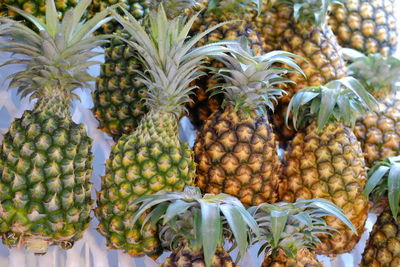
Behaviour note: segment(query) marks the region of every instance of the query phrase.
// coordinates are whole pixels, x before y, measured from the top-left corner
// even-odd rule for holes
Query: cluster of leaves
[[[212,96],[220,93],[224,93],[224,100],[221,106],[232,105],[236,111],[240,109],[245,112],[255,111],[262,115],[267,114],[267,107],[273,110],[278,98],[286,92],[277,86],[294,82],[288,79],[283,76],[290,72],[296,72],[305,75],[299,66],[295,63],[294,58],[301,58],[291,53],[284,51],[273,51],[260,56],[255,56],[248,43],[247,39],[241,38],[236,42],[226,45],[232,52],[215,57],[218,61],[222,62],[225,66],[224,68],[212,69],[217,79],[221,79],[226,82],[220,83],[208,89]],[[280,67],[284,65],[289,67]]]
[[[218,247],[222,247],[225,239],[230,239],[239,250],[238,260],[243,256],[249,246],[257,242],[262,242],[260,253],[265,250],[266,255],[277,252],[279,248],[284,250],[288,256],[292,257],[296,256],[297,250],[303,248],[315,248],[316,244],[320,241],[316,234],[327,234],[334,229],[328,226],[323,218],[327,216],[333,216],[339,218],[351,229],[356,232],[351,222],[337,206],[326,199],[299,200],[294,203],[281,202],[274,204],[265,203],[255,207],[250,207],[247,211],[238,199],[226,194],[206,194],[202,196],[199,188],[187,186],[183,192],[170,192],[162,191],[153,195],[140,197],[131,204],[140,206],[133,219],[135,223],[146,210],[151,210],[142,225],[149,222],[153,225],[160,224],[160,237],[164,246],[174,250],[178,249],[187,243],[193,251],[203,250],[206,266],[210,266],[212,257]]]
[[[375,203],[379,200],[386,195],[388,199],[390,208],[392,212],[394,219],[397,220],[398,213],[400,201],[400,156],[395,156],[391,157],[388,157],[374,165],[368,172],[368,181],[365,188],[365,193],[366,197],[370,196]]]
[[[332,81],[324,85],[305,88],[294,95],[289,104],[286,116],[286,125],[291,111],[293,114],[293,124],[296,129],[304,128],[310,123],[316,120],[320,132],[329,122],[341,122],[350,127],[354,127],[357,118],[368,110],[373,110],[377,103],[373,96],[367,92],[359,81],[352,77],[345,77],[341,79]]]
[[[258,12],[259,15],[263,4],[263,0],[209,0],[208,3],[207,8],[207,12],[213,13],[217,15],[223,15],[227,13],[231,13],[242,14],[247,12],[250,10],[254,10]]]
[[[291,6],[293,9],[293,16],[296,22],[305,23],[310,23],[316,26],[319,26],[325,23],[329,10],[329,6],[333,4],[338,5],[342,5],[342,0],[267,0],[269,6],[278,5],[282,5]]]
[[[380,54],[373,54],[365,55],[355,50],[347,48],[343,48],[344,56],[352,62],[348,67],[349,71],[349,75],[353,76],[366,86],[369,91],[373,92],[381,90],[389,90],[388,93],[397,91],[398,87],[397,82],[399,81],[400,63],[400,59],[393,56],[384,56]]]

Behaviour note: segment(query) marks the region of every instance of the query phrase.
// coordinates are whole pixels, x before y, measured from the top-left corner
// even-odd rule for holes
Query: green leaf
[[[211,265],[212,258],[215,253],[217,246],[221,239],[222,232],[221,225],[221,221],[219,205],[215,203],[209,203],[200,199],[199,201],[201,208],[201,232],[203,240],[203,250],[206,267],[210,267]]]
[[[232,231],[238,246],[240,258],[242,258],[244,255],[246,251],[247,245],[247,231],[248,229],[240,211],[234,206],[229,204],[221,204],[220,208],[224,216],[227,220],[229,227]]]
[[[395,163],[397,164],[392,165],[389,172],[388,177],[388,193],[389,205],[393,215],[394,219],[397,221],[398,210],[399,206],[400,194],[400,163]]]
[[[55,36],[58,31],[59,25],[59,21],[57,12],[54,0],[46,0],[46,24],[48,27],[48,32],[51,37],[55,38]]]
[[[319,108],[319,112],[317,121],[318,125],[318,131],[321,131],[326,125],[329,120],[330,116],[332,115],[333,109],[336,103],[337,95],[338,91],[336,90],[326,88],[322,86],[321,85],[322,90],[321,91],[321,103]]]
[[[386,166],[379,166],[374,172],[370,173],[369,172],[369,177],[365,187],[365,196],[368,197],[369,197],[369,195],[374,189],[382,180],[382,179],[387,173],[390,168]]]
[[[192,202],[186,202],[178,199],[170,204],[163,219],[163,223],[165,224],[171,219],[179,214],[184,212],[188,209],[194,205],[194,203]]]
[[[286,211],[282,211],[272,210],[270,215],[271,217],[271,230],[273,237],[273,247],[277,248],[281,237],[281,235],[284,230],[285,229],[288,217],[288,212]]]

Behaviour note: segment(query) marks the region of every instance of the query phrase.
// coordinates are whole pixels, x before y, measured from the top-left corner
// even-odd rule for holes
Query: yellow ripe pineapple
[[[274,114],[274,118],[273,122],[282,145],[286,145],[288,140],[292,139],[295,133],[294,128],[289,128],[285,125],[284,120],[288,104],[293,94],[307,86],[315,86],[324,84],[332,80],[340,79],[345,76],[346,70],[341,53],[341,48],[338,44],[329,26],[325,23],[328,12],[329,4],[336,2],[335,0],[322,1],[322,0],[269,0],[264,2],[264,6],[263,11],[257,24],[262,33],[262,37],[267,44],[273,44],[272,49],[284,50],[296,54],[304,59],[297,59],[297,62],[306,75],[305,78],[297,73],[290,73],[287,77],[296,83],[286,89],[288,94],[279,103]]]
[[[258,254],[264,251],[264,261],[261,266],[264,267],[302,267],[306,266],[311,267],[322,267],[324,265],[318,261],[315,252],[316,245],[321,242],[320,237],[330,235],[329,230],[332,230],[323,219],[323,216],[331,216],[335,217],[355,232],[356,230],[350,221],[337,206],[331,202],[324,199],[319,199],[303,200],[298,200],[294,203],[280,202],[273,204],[266,203],[247,209],[259,225],[261,236],[256,242],[262,243]]]
[[[291,81],[281,77],[290,70],[276,67],[276,64],[284,62],[301,73],[301,71],[291,58],[295,55],[281,51],[274,51],[261,56],[254,56],[246,45],[232,44],[232,48],[236,50],[235,55],[218,58],[227,68],[216,69],[216,74],[225,79],[224,83],[220,84],[220,90],[214,93],[223,92],[224,96],[223,109],[212,114],[198,133],[194,148],[197,167],[197,174],[196,185],[206,192],[215,193],[223,192],[238,197],[245,205],[255,205],[266,201],[271,202],[276,202],[281,167],[281,163],[277,154],[278,144],[267,116],[267,106],[273,108],[273,101],[282,94],[282,90],[275,87]]]
[[[144,215],[136,224],[132,220],[137,209],[131,202],[141,196],[151,194],[161,190],[172,191],[182,191],[185,185],[192,184],[195,174],[195,164],[193,158],[193,152],[187,143],[178,139],[178,120],[184,111],[184,105],[189,99],[189,94],[193,88],[188,85],[202,74],[199,70],[203,59],[213,53],[219,53],[227,49],[217,44],[192,49],[196,42],[205,35],[215,29],[218,25],[189,39],[188,34],[196,16],[184,23],[182,16],[169,20],[162,7],[157,12],[153,12],[149,17],[149,28],[145,28],[132,16],[124,9],[125,19],[113,11],[114,16],[133,39],[127,43],[139,52],[139,59],[145,68],[139,73],[140,77],[138,81],[144,84],[147,88],[145,99],[145,104],[149,111],[142,119],[137,129],[119,139],[112,149],[110,157],[106,165],[106,174],[102,179],[101,189],[98,193],[97,206],[95,213],[99,221],[98,231],[107,239],[108,248],[120,249],[133,256],[137,256],[145,254],[156,257],[160,251],[158,236],[156,226],[144,222]],[[142,227],[145,231],[141,232]]]
[[[397,32],[395,10],[395,0],[347,0],[340,4],[333,5],[329,17],[329,23],[341,46],[355,49],[366,54],[380,53],[385,56],[393,55],[395,53],[397,44]]]
[[[262,48],[263,42],[259,33],[256,29],[254,23],[254,19],[260,7],[252,0],[238,0],[232,1],[218,0],[200,1],[198,8],[205,9],[193,25],[191,30],[192,34],[196,34],[205,30],[221,22],[227,21],[236,20],[219,28],[199,41],[198,46],[207,44],[211,42],[226,40],[234,40],[244,35],[249,41],[250,45],[253,50],[259,56],[262,52]],[[208,117],[215,111],[219,109],[223,100],[222,95],[213,95],[207,90],[219,82],[208,71],[207,75],[202,77],[195,82],[197,88],[192,96],[192,102],[188,103],[189,116],[195,127],[200,128]],[[223,67],[221,63],[209,58],[207,63],[210,67],[219,68]]]
[[[353,78],[347,77],[321,86],[306,88],[294,95],[289,105],[289,110],[293,112],[293,124],[299,131],[291,142],[285,154],[285,164],[283,174],[284,179],[281,200],[293,202],[297,199],[325,198],[331,201],[344,211],[345,215],[349,218],[357,229],[357,234],[350,231],[339,221],[331,216],[326,218],[328,224],[340,232],[333,232],[331,237],[323,237],[322,242],[318,247],[318,252],[329,255],[344,253],[352,250],[363,232],[368,210],[368,201],[363,194],[366,178],[366,167],[360,145],[352,131],[348,126],[354,126],[357,116],[365,111],[366,107],[373,108],[374,98]]]
[[[368,182],[365,191],[366,197],[370,196],[370,199],[376,204],[380,202],[384,199],[384,210],[379,216],[373,228],[363,254],[360,266],[364,267],[371,266],[400,266],[400,253],[399,249],[400,239],[399,234],[400,228],[399,221],[400,217],[398,213],[399,207],[400,192],[398,188],[398,182],[400,179],[400,157],[389,157],[379,162],[372,167],[368,174]]]
[[[352,62],[349,66],[350,73],[364,84],[364,85],[378,101],[378,105],[374,111],[368,112],[365,116],[358,118],[354,131],[358,139],[361,143],[367,166],[371,167],[377,162],[389,156],[395,156],[400,154],[400,95],[397,93],[400,68],[400,60],[392,56],[386,57],[379,54],[373,54],[366,56],[351,50],[346,49],[345,51],[352,55]]]

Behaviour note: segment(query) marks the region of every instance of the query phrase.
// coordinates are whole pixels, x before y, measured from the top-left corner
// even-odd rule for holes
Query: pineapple
[[[398,212],[399,208],[399,196],[400,192],[398,188],[398,182],[400,178],[400,157],[389,157],[378,163],[369,171],[368,175],[369,179],[364,193],[371,198],[375,203],[379,201],[384,197],[387,197],[388,201],[384,201],[386,207],[379,216],[374,226],[366,245],[362,258],[361,266],[400,266],[400,253],[399,249],[400,239],[399,233],[400,229]]]
[[[201,34],[187,40],[188,32],[196,17],[192,17],[185,25],[181,16],[171,20],[167,19],[164,8],[149,15],[149,34],[139,22],[124,9],[126,20],[114,11],[113,14],[133,39],[127,43],[139,52],[141,62],[145,67],[138,80],[148,88],[146,92],[145,104],[149,111],[142,119],[138,127],[128,135],[121,137],[112,149],[110,157],[106,165],[106,175],[102,178],[101,189],[98,194],[97,206],[95,213],[99,221],[98,231],[106,237],[108,248],[121,249],[133,256],[145,254],[156,257],[160,251],[156,228],[148,224],[144,224],[145,233],[139,232],[142,226],[138,223],[134,224],[132,219],[137,207],[130,202],[140,196],[157,192],[161,190],[174,191],[181,191],[186,184],[191,184],[195,174],[195,164],[193,160],[193,153],[188,144],[179,140],[178,135],[178,119],[184,111],[184,105],[189,99],[188,95],[193,88],[188,85],[201,74],[199,70],[203,59],[207,56],[225,51],[225,47],[216,44],[195,49],[191,49],[198,40],[219,26],[213,27]]]
[[[94,106],[92,110],[99,123],[99,129],[112,136],[116,142],[123,134],[128,134],[137,127],[141,119],[148,111],[144,103],[146,86],[137,80],[138,75],[137,71],[142,71],[143,67],[141,63],[137,58],[139,57],[136,50],[124,42],[119,38],[113,38],[111,42],[105,49],[105,62],[101,66],[100,76],[97,81],[96,88],[93,95]],[[151,6],[148,2],[145,8],[139,5],[144,12],[134,12],[133,16],[137,19],[143,21],[150,10],[155,9],[159,2],[162,1],[164,8],[165,6],[169,17],[173,17],[183,9],[191,7],[195,4],[192,0],[171,0],[173,1],[161,0],[153,0]],[[122,38],[129,39],[129,33],[119,30],[115,34]]]
[[[40,35],[22,24],[7,18],[0,18],[0,35],[8,40],[0,43],[0,50],[23,55],[24,59],[13,59],[2,64],[23,64],[25,69],[10,76],[11,80],[10,88],[18,87],[18,92],[24,97],[30,95],[31,99],[38,99],[33,110],[25,111],[22,117],[14,120],[4,138],[3,143],[0,147],[0,230],[4,243],[9,246],[25,246],[36,254],[46,253],[48,245],[59,245],[65,249],[70,248],[76,240],[81,238],[91,219],[89,215],[93,206],[91,195],[92,184],[89,180],[92,172],[91,165],[92,161],[91,140],[87,135],[84,125],[73,123],[69,109],[71,100],[78,97],[72,92],[78,88],[90,88],[90,82],[94,80],[86,71],[87,67],[97,63],[89,60],[96,54],[92,49],[106,42],[103,36],[92,37],[90,33],[112,18],[107,16],[110,10],[106,10],[87,22],[80,21],[91,0],[83,0],[73,9],[68,11],[60,22],[53,0],[46,0],[46,21],[42,23],[36,18],[17,8],[10,9],[24,17],[40,30]]]
[[[208,1],[200,1],[199,8],[207,8],[207,10],[200,15],[198,20],[194,24],[191,30],[192,34],[196,34],[205,30],[212,26],[224,21],[233,20],[240,20],[225,25],[199,41],[199,46],[212,42],[224,40],[233,40],[245,35],[250,42],[251,47],[257,55],[262,54],[262,50],[263,42],[259,33],[255,28],[254,19],[259,8],[252,0],[237,0],[233,1],[213,0]],[[215,111],[219,110],[223,99],[222,95],[213,95],[207,90],[219,82],[209,73],[196,81],[195,85],[198,87],[192,97],[192,101],[188,103],[189,118],[195,127],[199,129],[207,118]],[[208,66],[216,68],[220,68],[224,66],[216,60],[208,59]]]
[[[329,23],[341,46],[355,49],[363,53],[368,54],[380,53],[385,56],[394,55],[397,44],[397,35],[396,20],[394,12],[395,0],[347,0],[342,3],[332,6],[329,18]]]
[[[283,146],[287,146],[287,141],[293,138],[295,133],[294,129],[285,126],[285,116],[288,104],[293,94],[307,86],[316,86],[324,84],[332,80],[340,79],[345,76],[346,70],[341,53],[341,49],[336,40],[330,28],[325,22],[328,11],[329,4],[337,1],[334,0],[325,1],[319,0],[270,0],[264,2],[264,12],[260,17],[264,19],[257,23],[259,29],[261,26],[264,31],[262,35],[266,43],[274,44],[272,48],[287,51],[303,57],[296,60],[306,75],[306,79],[297,73],[290,73],[287,77],[296,83],[287,88],[287,95],[279,103],[274,114],[273,124],[276,128],[276,132]],[[274,16],[270,16],[269,13],[274,13]],[[271,25],[268,23],[277,23]]]
[[[317,260],[314,250],[320,241],[320,237],[331,235],[328,230],[332,230],[323,219],[324,216],[333,216],[340,220],[352,230],[356,233],[356,230],[350,221],[337,206],[331,202],[324,199],[312,199],[310,200],[298,200],[294,203],[281,202],[273,204],[265,203],[248,209],[259,225],[261,237],[257,242],[262,243],[259,253],[260,254],[264,251],[264,261],[261,267],[276,266],[299,267],[309,266],[320,267],[325,266]]]
[[[349,67],[351,74],[362,82],[367,89],[375,96],[379,104],[375,110],[358,119],[355,127],[354,132],[361,144],[367,166],[371,167],[377,162],[389,156],[400,155],[400,95],[396,92],[399,87],[395,84],[398,80],[398,74],[400,70],[400,60],[392,56],[386,57],[379,54],[373,54],[366,56],[358,53],[353,56],[353,62]]]
[[[237,261],[243,257],[249,246],[251,241],[250,236],[254,235],[257,239],[261,234],[256,222],[238,199],[226,194],[206,194],[202,196],[199,188],[187,186],[183,192],[168,192],[164,191],[148,196],[144,196],[133,202],[140,205],[136,214],[135,213],[134,221],[144,215],[149,208],[153,208],[154,211],[147,215],[146,220],[153,224],[160,223],[160,237],[165,248],[172,249],[172,253],[161,266],[166,267],[195,266],[232,267],[237,265],[232,260],[227,251],[223,249],[224,242],[228,237],[233,246],[237,246],[239,251]]]
[[[351,77],[346,77],[339,80],[330,82],[322,86],[306,88],[296,94],[290,102],[288,110],[293,110],[293,123],[295,128],[300,130],[290,144],[285,154],[286,163],[283,170],[284,181],[282,185],[282,200],[292,202],[299,198],[303,199],[320,198],[328,199],[341,208],[357,229],[357,234],[350,231],[339,221],[331,216],[326,219],[328,224],[338,230],[329,237],[321,238],[322,242],[318,247],[318,252],[329,255],[344,253],[352,250],[363,232],[368,210],[368,202],[362,193],[366,182],[366,169],[361,147],[354,134],[348,126],[354,126],[357,117],[366,111],[366,108],[372,109],[375,102],[374,98],[366,91],[358,81]]]
[[[292,58],[293,54],[281,51],[274,51],[261,56],[254,56],[248,46],[239,43],[230,45],[235,52],[230,56],[219,57],[219,60],[228,67],[215,70],[216,74],[225,79],[225,83],[221,83],[215,93],[224,93],[223,110],[215,112],[205,123],[198,133],[194,146],[195,158],[197,165],[197,175],[196,184],[206,192],[217,194],[221,192],[227,193],[237,197],[246,205],[256,205],[266,201],[274,203],[277,199],[277,192],[281,167],[281,163],[277,154],[278,146],[272,127],[267,118],[267,105],[273,109],[273,103],[283,92],[277,85],[291,82],[281,76],[292,70],[287,68],[276,67],[277,63],[285,62],[300,73],[301,71]]]

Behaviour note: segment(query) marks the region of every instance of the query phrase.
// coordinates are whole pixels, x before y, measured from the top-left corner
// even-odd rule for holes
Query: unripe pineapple
[[[389,157],[379,162],[372,167],[368,174],[369,179],[364,193],[376,204],[384,198],[389,200],[384,201],[385,205],[383,212],[379,215],[368,240],[362,257],[361,266],[399,266],[400,262],[400,235],[399,216],[398,212],[399,208],[399,199],[400,192],[397,184],[400,178],[400,159],[397,155],[396,157]]]
[[[359,79],[370,92],[375,96],[379,103],[375,110],[367,113],[366,115],[358,119],[354,131],[358,139],[361,143],[367,166],[371,167],[379,161],[390,156],[395,156],[400,154],[400,95],[397,93],[400,67],[400,60],[392,56],[386,57],[379,54],[373,54],[366,56],[347,49],[345,50],[355,55],[352,57],[353,63],[349,66],[350,74]]]
[[[318,247],[318,252],[329,255],[347,252],[352,250],[363,232],[368,210],[368,201],[363,195],[366,179],[366,169],[361,147],[352,131],[348,126],[354,126],[357,117],[365,111],[365,106],[372,110],[374,101],[372,96],[368,94],[359,82],[353,78],[347,77],[340,80],[333,81],[323,86],[306,88],[299,92],[292,98],[289,109],[293,111],[293,118],[294,126],[300,130],[290,144],[285,154],[284,178],[282,200],[287,201],[294,201],[299,198],[303,199],[320,198],[328,199],[341,208],[354,225],[357,230],[358,235],[345,227],[342,222],[332,217],[326,219],[329,226],[336,228],[339,232],[333,232],[331,237],[322,237],[322,242]]]
[[[3,143],[0,147],[0,231],[4,243],[10,247],[24,246],[36,253],[46,253],[48,245],[59,245],[65,249],[72,247],[73,242],[81,238],[91,219],[89,215],[93,206],[91,195],[92,185],[89,181],[92,171],[91,139],[87,135],[84,125],[73,123],[69,109],[71,100],[78,97],[72,92],[78,88],[90,88],[90,82],[95,80],[87,72],[87,67],[97,63],[88,60],[93,57],[92,49],[106,42],[103,36],[92,37],[89,33],[102,25],[101,20],[106,21],[109,10],[104,11],[97,18],[84,23],[80,22],[83,12],[90,5],[90,0],[83,0],[75,8],[68,11],[63,20],[59,21],[54,2],[47,0],[46,21],[42,24],[34,17],[25,17],[34,25],[41,25],[40,34],[36,33],[26,26],[6,18],[0,18],[1,29],[0,33],[1,37],[10,38],[8,42],[0,42],[0,50],[23,55],[24,59],[13,59],[2,64],[23,64],[26,69],[11,76],[10,88],[17,87],[23,98],[29,95],[33,99],[38,99],[32,111],[25,111],[21,118],[14,120],[4,138]],[[15,12],[24,15],[20,9],[12,8]],[[76,26],[81,23],[81,27]]]
[[[270,53],[260,56],[254,56],[248,46],[237,44],[231,46],[236,50],[235,55],[220,58],[221,62],[228,67],[215,70],[217,75],[226,80],[220,86],[224,96],[223,111],[217,111],[207,120],[199,132],[194,146],[195,158],[197,165],[197,175],[196,184],[206,192],[215,193],[223,192],[238,197],[245,205],[255,205],[264,202],[275,202],[277,198],[277,193],[281,168],[281,163],[277,154],[278,144],[267,117],[267,110],[266,105],[273,108],[273,102],[284,92],[275,86],[291,81],[281,78],[288,70],[276,67],[280,62],[285,62],[292,67],[298,69],[292,58],[292,54],[280,51]]]
[[[288,94],[279,103],[274,114],[273,121],[281,145],[286,146],[288,141],[294,137],[295,133],[294,129],[285,125],[285,117],[288,104],[293,94],[308,86],[316,86],[324,84],[332,80],[340,79],[345,76],[346,70],[341,53],[341,49],[329,26],[325,22],[328,11],[329,4],[336,1],[332,0],[327,1],[317,0],[269,0],[264,2],[264,10],[257,24],[263,31],[262,37],[264,38],[265,42],[273,45],[269,49],[287,51],[302,57],[295,60],[299,65],[306,75],[306,78],[296,73],[289,73],[288,78],[295,82],[286,89]]]
[[[197,266],[216,267],[231,267],[235,266],[229,254],[223,247],[227,239],[238,248],[238,260],[243,257],[252,242],[252,236],[260,238],[260,231],[255,220],[244,207],[242,203],[236,198],[226,194],[206,194],[202,196],[199,188],[187,186],[183,192],[170,192],[162,191],[150,196],[144,196],[133,202],[140,205],[134,219],[135,220],[143,216],[150,207],[155,211],[147,215],[146,219],[159,224],[160,228],[160,238],[166,250],[172,250],[171,254],[161,266],[166,267]]]
[[[263,43],[259,33],[255,28],[254,21],[258,8],[253,1],[249,0],[228,1],[222,0],[205,0],[200,2],[198,9],[206,9],[200,15],[194,24],[191,29],[192,34],[196,34],[205,30],[221,22],[228,21],[233,21],[221,27],[199,41],[199,46],[218,41],[227,40],[234,40],[242,36],[246,37],[249,41],[251,47],[257,55],[261,55]],[[223,99],[223,95],[215,95],[208,91],[213,86],[220,81],[216,80],[209,71],[206,75],[195,81],[197,87],[192,96],[192,101],[188,103],[189,118],[195,127],[199,128],[203,125],[205,120],[214,112],[220,109]],[[215,60],[208,59],[207,66],[218,68],[224,67],[221,63]]]
[[[350,221],[337,206],[331,202],[324,199],[315,199],[307,200],[301,199],[293,203],[281,202],[273,204],[265,203],[248,209],[259,225],[261,234],[261,238],[255,241],[261,244],[259,253],[264,252],[265,259],[261,266],[264,267],[274,267],[278,266],[287,267],[322,267],[324,265],[318,261],[314,250],[317,244],[321,242],[321,236],[328,236],[331,229],[324,220],[322,216],[332,216],[342,222],[355,232],[356,230]]]
[[[397,34],[395,10],[395,0],[347,0],[339,4],[333,5],[329,17],[329,24],[337,37],[338,41],[341,46],[355,49],[366,54],[380,53],[385,56],[394,55],[397,44]]]
[[[201,74],[199,70],[203,59],[213,53],[218,53],[227,49],[221,46],[215,45],[190,50],[197,40],[214,30],[217,26],[187,40],[188,30],[196,18],[194,15],[185,25],[182,16],[168,20],[163,7],[149,16],[150,27],[146,29],[132,16],[122,17],[115,12],[113,14],[133,39],[127,43],[139,52],[141,63],[146,67],[137,79],[147,87],[145,104],[150,111],[142,119],[138,128],[121,138],[112,149],[111,155],[107,163],[106,174],[102,179],[102,187],[98,195],[97,207],[95,211],[96,215],[99,220],[99,232],[106,237],[108,248],[121,249],[133,256],[144,255],[157,256],[160,250],[157,232],[157,228],[148,223],[143,226],[143,221],[135,223],[131,220],[138,208],[131,202],[141,196],[151,194],[161,190],[174,191],[182,191],[185,185],[192,184],[195,174],[195,164],[193,160],[193,153],[188,144],[179,140],[178,133],[178,119],[184,111],[184,105],[189,99],[188,95],[193,88],[188,85]],[[141,232],[142,226],[147,231]]]

